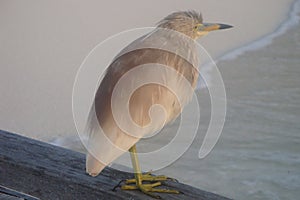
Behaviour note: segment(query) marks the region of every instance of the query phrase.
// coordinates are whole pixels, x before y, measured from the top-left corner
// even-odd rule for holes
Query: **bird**
[[[144,136],[159,130],[167,124],[175,120],[180,114],[185,105],[189,102],[196,87],[199,76],[198,64],[200,59],[195,44],[196,40],[212,31],[231,28],[231,25],[216,23],[204,23],[202,15],[198,12],[189,10],[173,12],[158,22],[155,29],[137,39],[121,50],[108,67],[102,79],[96,92],[86,125],[86,131],[88,135],[87,143],[86,172],[92,176],[97,176],[105,167],[129,150],[134,171],[134,178],[128,180],[121,188],[125,190],[137,190],[156,198],[160,197],[153,193],[162,192],[178,194],[177,190],[157,188],[163,181],[169,178],[165,176],[155,176],[150,173],[142,174],[137,155],[136,143]],[[163,109],[163,114],[150,109],[155,105],[160,105]],[[154,80],[143,85],[137,83],[152,79]]]

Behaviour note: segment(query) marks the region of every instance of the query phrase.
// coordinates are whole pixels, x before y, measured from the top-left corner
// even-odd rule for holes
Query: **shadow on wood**
[[[85,174],[85,157],[83,154],[59,147],[0,130],[0,185],[28,194],[41,199],[87,199],[91,200],[96,199],[153,199],[138,191],[125,191],[118,189],[114,191],[111,190],[123,179],[132,178],[133,174],[119,171],[106,167],[98,177],[91,177]],[[184,184],[167,181],[164,185],[181,191],[185,194],[173,195],[175,194],[159,194],[164,199],[192,199],[215,200],[224,200],[228,199]]]

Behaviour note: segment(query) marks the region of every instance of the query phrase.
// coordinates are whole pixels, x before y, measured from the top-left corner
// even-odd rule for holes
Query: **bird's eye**
[[[195,27],[194,25],[194,30],[198,30],[202,25],[203,27],[203,25],[199,23],[199,25],[198,23]]]

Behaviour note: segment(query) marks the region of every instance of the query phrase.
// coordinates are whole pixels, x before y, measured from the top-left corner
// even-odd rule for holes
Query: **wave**
[[[288,19],[284,22],[280,24],[278,28],[273,32],[251,43],[224,54],[224,55],[218,58],[217,61],[232,60],[245,53],[245,52],[257,50],[268,45],[272,43],[273,39],[285,33],[291,28],[298,24],[300,20],[299,14],[300,8],[300,0],[296,0],[292,5],[290,10]]]
[[[294,1],[291,7],[289,14],[288,19],[279,25],[275,31],[270,34],[269,34],[258,39],[257,40],[246,45],[233,50],[226,53],[215,60],[215,63],[217,63],[220,61],[224,61],[233,60],[242,55],[246,52],[253,51],[260,49],[266,46],[271,44],[273,40],[274,39],[279,36],[284,34],[290,29],[299,23],[300,19],[300,16],[298,15],[300,11],[300,0],[295,0],[297,1]],[[208,63],[201,66],[200,78],[197,84],[197,89],[200,89],[209,88],[212,84],[211,76],[212,66],[214,63]],[[203,77],[205,77],[205,82],[203,78]]]

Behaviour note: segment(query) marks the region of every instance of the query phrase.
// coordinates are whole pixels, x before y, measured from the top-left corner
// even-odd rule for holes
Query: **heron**
[[[86,172],[92,176],[96,176],[109,164],[129,150],[135,178],[127,180],[121,188],[125,190],[139,190],[146,194],[156,198],[160,197],[154,193],[161,192],[178,194],[180,191],[169,189],[163,189],[158,187],[162,181],[168,180],[168,176],[155,176],[150,173],[142,173],[137,154],[136,143],[145,135],[159,130],[164,126],[178,117],[182,111],[183,107],[188,103],[196,87],[199,74],[198,68],[199,54],[197,53],[194,41],[212,31],[231,28],[232,26],[226,24],[216,23],[204,23],[201,14],[195,11],[179,11],[170,14],[160,21],[158,23],[155,29],[149,33],[137,39],[124,48],[119,55],[115,57],[107,69],[95,94],[93,105],[90,111],[86,127],[88,134],[88,140],[86,162]],[[152,79],[161,80],[162,84],[155,82],[143,85],[137,88],[130,95],[128,101],[124,103],[121,98],[114,98],[117,94],[129,92],[135,80],[141,79]],[[153,105],[162,105],[164,112],[162,119],[156,119],[154,124],[149,112]],[[141,128],[140,131],[133,131],[134,125],[128,125],[127,130],[121,129],[118,120],[126,121],[128,117],[132,119],[132,123]],[[129,76],[123,80],[126,74],[143,65],[144,67],[142,71],[136,71],[134,76]],[[167,66],[170,70],[156,71],[155,64]],[[183,87],[184,81],[189,83],[190,90]],[[172,91],[165,85],[171,84],[176,91]],[[148,48],[153,44],[160,48]],[[166,47],[175,51],[173,52],[166,50]],[[114,104],[118,106],[118,109],[113,109]],[[123,109],[128,107],[128,113]],[[136,133],[130,135],[131,130]],[[115,92],[117,85],[119,89]],[[177,75],[170,71],[177,72]],[[117,84],[122,80],[122,84]],[[160,118],[160,113],[156,117]],[[149,124],[152,124],[149,129]]]

